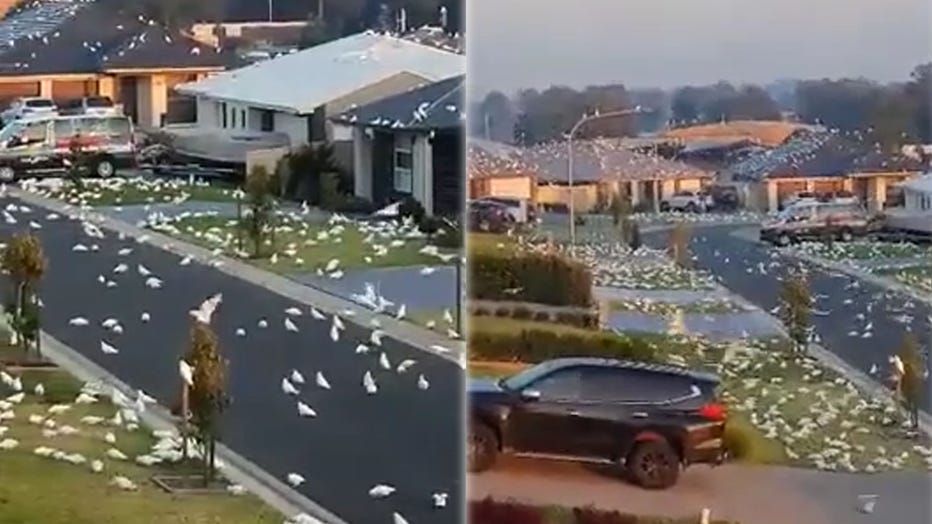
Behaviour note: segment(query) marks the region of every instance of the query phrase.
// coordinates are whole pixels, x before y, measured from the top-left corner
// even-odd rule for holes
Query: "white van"
[[[846,241],[867,234],[870,224],[870,217],[860,204],[847,202],[817,202],[802,200],[780,212],[775,219],[764,224],[760,231],[760,239],[780,245],[788,245],[799,240],[832,238]]]

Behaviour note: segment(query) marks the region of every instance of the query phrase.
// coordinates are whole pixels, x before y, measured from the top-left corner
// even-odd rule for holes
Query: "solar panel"
[[[27,4],[24,8],[8,14],[6,18],[0,21],[0,53],[13,47],[14,42],[22,38],[40,39],[55,31],[62,23],[72,17],[79,9],[93,2],[93,0],[42,0]]]

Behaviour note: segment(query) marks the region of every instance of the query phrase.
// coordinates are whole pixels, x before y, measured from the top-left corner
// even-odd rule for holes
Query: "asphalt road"
[[[528,503],[546,505],[556,503],[578,506],[593,505],[601,509],[671,518],[698,517],[703,508],[710,508],[713,518],[749,524],[877,524],[882,523],[927,524],[932,516],[929,499],[932,494],[932,476],[921,473],[847,474],[779,467],[763,467],[726,465],[715,468],[697,466],[686,469],[677,484],[668,490],[656,491],[643,490],[605,472],[597,472],[580,465],[511,458],[499,461],[494,469],[470,477],[470,498],[477,500],[489,496],[498,499],[509,498]],[[859,495],[877,495],[873,514],[859,512]]]
[[[298,491],[350,523],[389,522],[395,510],[414,523],[451,523],[460,521],[463,486],[460,407],[464,372],[454,363],[384,337],[383,348],[393,366],[410,357],[418,363],[403,375],[381,369],[378,363],[379,353],[355,354],[357,343],[369,341],[370,330],[348,322],[339,344],[330,341],[330,321],[315,321],[307,309],[267,290],[196,263],[181,267],[178,257],[152,246],[108,232],[105,240],[86,237],[79,223],[62,218],[50,222],[44,209],[32,208],[30,213],[13,212],[19,223],[0,225],[0,238],[29,227],[29,220],[43,225],[35,232],[43,242],[49,265],[40,290],[44,302],[43,329],[133,386],[143,389],[167,406],[175,400],[179,384],[177,361],[185,351],[190,323],[189,310],[219,291],[224,297],[213,322],[223,353],[230,360],[229,389],[234,402],[224,417],[223,442],[279,479],[294,471],[308,479]],[[295,399],[281,393],[281,379],[296,368],[308,379],[299,397],[319,413],[316,418],[299,418]],[[135,268],[141,263],[164,281],[162,289],[149,289]],[[294,319],[300,332],[284,329],[285,308],[300,306],[305,315]],[[368,490],[381,482],[398,488],[390,498],[370,499]],[[361,378],[370,369],[380,387],[377,395],[366,395]],[[109,316],[120,320],[125,332],[117,336],[99,326]],[[433,508],[431,493],[448,492],[450,501],[445,509]],[[333,387],[329,392],[314,385],[315,372],[322,371]],[[117,347],[121,353],[109,356],[100,351],[101,339]],[[92,324],[83,328],[68,325],[69,319],[77,316],[86,317]],[[98,252],[73,252],[73,244],[99,245]],[[416,384],[420,372],[431,382],[428,390],[420,390]],[[118,286],[109,288],[97,281],[99,274],[116,281]],[[113,268],[124,261],[131,270],[114,275]],[[126,246],[134,250],[125,257],[116,253]],[[269,321],[266,329],[256,327],[260,317]],[[144,310],[152,316],[147,324],[139,319]],[[241,326],[248,332],[244,338],[234,334]],[[19,202],[3,197],[1,206]]]
[[[883,380],[890,372],[888,357],[897,352],[909,327],[926,350],[932,345],[932,307],[904,296],[867,283],[850,276],[825,270],[813,264],[803,263],[808,272],[811,292],[815,299],[813,323],[821,345],[866,374],[874,364],[880,369],[874,379]],[[691,248],[699,267],[712,273],[728,288],[766,311],[776,308],[782,279],[790,269],[801,264],[798,259],[782,254],[775,248],[734,234],[738,229],[734,227],[694,228]],[[666,246],[667,232],[645,234],[645,241],[656,247]],[[922,407],[928,411],[932,402],[932,380],[927,385]],[[912,316],[912,320],[905,324],[895,319],[904,315]],[[871,337],[862,338],[868,323],[872,324]]]

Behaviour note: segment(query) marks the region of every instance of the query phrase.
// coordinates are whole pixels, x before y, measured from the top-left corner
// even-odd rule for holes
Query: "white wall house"
[[[328,116],[430,83],[461,74],[465,69],[465,56],[411,41],[367,31],[290,54],[214,75],[199,81],[177,86],[177,91],[195,97],[197,106],[197,123],[183,132],[187,137],[193,134],[221,137],[238,142],[244,148],[286,146],[293,148],[310,143],[352,140],[352,128],[329,121]]]
[[[903,230],[923,234],[932,235],[932,172],[899,184],[903,194],[903,208],[892,208],[885,211],[887,226],[893,229]]]

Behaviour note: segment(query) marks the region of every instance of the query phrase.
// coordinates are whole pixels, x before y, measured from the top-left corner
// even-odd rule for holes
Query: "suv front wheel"
[[[471,422],[468,426],[467,439],[466,443],[467,449],[467,468],[469,472],[479,472],[487,470],[494,464],[498,451],[497,439],[495,434],[489,426],[479,422]]]
[[[674,485],[677,481],[680,470],[680,461],[676,452],[665,439],[639,442],[626,461],[626,468],[633,481],[640,486],[647,489],[665,489]]]

